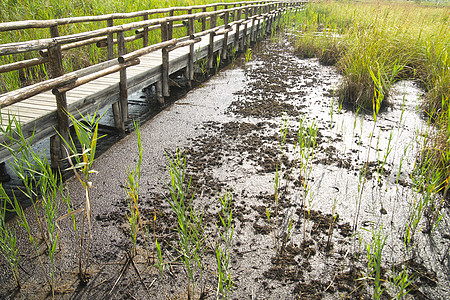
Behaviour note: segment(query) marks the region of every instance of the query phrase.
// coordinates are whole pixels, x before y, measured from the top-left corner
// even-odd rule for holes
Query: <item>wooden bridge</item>
[[[212,69],[218,58],[226,60],[230,48],[242,51],[252,43],[278,26],[282,15],[292,9],[297,9],[303,5],[302,1],[281,2],[277,1],[252,1],[250,2],[220,3],[199,6],[166,8],[127,13],[48,20],[36,20],[0,23],[0,32],[48,28],[50,36],[47,38],[0,45],[0,56],[15,55],[27,53],[24,57],[35,57],[0,65],[0,73],[13,72],[40,65],[45,64],[49,79],[12,91],[0,95],[2,127],[8,126],[9,115],[14,115],[20,122],[24,136],[28,139],[35,131],[33,144],[50,137],[50,151],[53,166],[58,166],[63,156],[60,138],[55,134],[57,130],[63,137],[67,137],[70,124],[67,112],[77,117],[90,113],[112,104],[115,126],[122,131],[128,118],[128,95],[148,86],[155,85],[158,101],[162,104],[170,92],[170,76],[181,71],[190,84],[194,74],[194,64],[202,61],[205,68]],[[69,73],[64,72],[64,63],[70,56],[63,55],[67,50],[88,46],[106,47],[107,60]],[[96,30],[61,36],[59,27],[88,22],[101,23]],[[0,148],[0,162],[8,159],[9,151],[4,147]],[[183,34],[174,35],[175,28],[182,28]],[[149,44],[149,37],[157,37],[155,44]],[[6,143],[5,137],[1,136],[0,143]],[[122,25],[113,25],[119,20]],[[138,47],[136,41],[143,41]],[[141,17],[142,21],[132,21]],[[134,48],[130,53],[126,50],[130,48]]]

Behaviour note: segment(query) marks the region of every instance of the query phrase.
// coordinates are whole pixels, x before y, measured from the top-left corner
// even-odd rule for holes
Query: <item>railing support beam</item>
[[[50,138],[50,148],[51,164],[52,168],[58,168],[62,169],[63,165],[62,159],[66,157],[63,151],[63,142],[60,137],[68,141],[69,131],[69,122],[68,117],[66,93],[56,94],[57,118],[58,125],[57,128],[59,135],[56,134]],[[60,44],[55,46],[48,48],[49,64],[49,72],[51,77],[54,78],[64,75],[61,48]],[[57,25],[50,27],[50,33],[52,38],[55,38],[59,36],[58,27]]]

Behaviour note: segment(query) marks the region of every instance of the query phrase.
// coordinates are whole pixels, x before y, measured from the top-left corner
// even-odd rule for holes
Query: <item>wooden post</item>
[[[119,85],[120,89],[120,107],[122,120],[122,124],[124,124],[128,119],[128,100],[127,81],[126,68],[124,68],[120,70],[120,81]],[[118,51],[118,55],[121,56],[126,54],[125,42],[124,37],[124,33],[123,31],[119,31],[118,33],[117,31]]]
[[[257,31],[257,40],[259,40],[261,35],[262,23],[261,25],[262,19],[260,19],[258,20]],[[260,5],[258,9],[259,9],[258,16],[261,17],[262,15],[262,8]]]
[[[256,20],[254,16],[256,15],[256,7],[252,7],[254,8],[251,8],[251,14],[253,18],[252,19],[252,25],[250,35],[250,41],[251,43],[255,43],[256,41],[255,35],[256,30],[255,25],[256,27]]]
[[[170,96],[169,87],[169,54],[166,48],[162,48],[162,93],[164,97],[166,97]],[[162,41],[166,41],[169,40],[170,33],[171,29],[170,23],[164,22],[161,25],[161,37]]]
[[[236,25],[236,30],[234,43],[234,47],[238,48],[235,50],[239,51],[240,50],[239,47],[240,28],[240,24],[238,22]],[[239,8],[237,12],[237,17],[235,18],[239,21],[241,18],[241,11],[243,11]]]
[[[67,104],[66,93],[56,94],[57,115],[58,125],[57,131],[66,140],[68,140],[69,134],[69,121],[67,113]],[[49,64],[48,65],[49,73],[52,78],[56,78],[63,75],[64,73],[61,50],[61,45],[57,45],[48,49]],[[52,168],[62,168],[63,164],[62,159],[66,156],[62,146],[62,141],[59,135],[56,134],[50,138],[50,148],[51,164]],[[50,33],[52,38],[55,38],[59,36],[58,28],[56,24],[55,26],[50,27]]]
[[[148,26],[145,26],[143,29],[143,47],[147,47],[148,45]],[[144,22],[145,21],[149,19],[148,13],[147,15],[146,13],[143,17]]]
[[[248,29],[248,23],[246,22],[244,26],[244,36],[242,40],[242,50],[245,51],[248,47],[249,46],[248,43],[247,33]],[[248,21],[249,17],[249,9],[247,6],[245,9],[245,20]]]
[[[192,86],[191,80],[192,81],[194,77],[194,44],[190,44],[192,45],[189,45],[189,56],[188,65],[186,69],[186,77],[188,85],[189,88],[193,87]],[[189,18],[188,29],[188,37],[189,35],[192,40],[194,33],[194,25],[195,19],[193,18]],[[189,14],[191,14],[193,10],[190,10]]]
[[[169,21],[168,24],[167,35],[165,40],[171,40],[173,37],[173,21]],[[174,16],[174,11],[173,9],[169,12],[169,16],[172,17]]]
[[[206,29],[206,17],[203,17],[201,20],[202,24],[202,29],[200,30],[205,31]],[[202,10],[203,13],[207,12],[207,8],[205,6]]]
[[[208,58],[208,65],[209,69],[212,69],[213,67],[214,53],[214,37],[215,33],[211,31],[209,39]],[[217,14],[213,14],[215,15],[211,15],[210,20],[210,29],[216,28]],[[217,6],[214,6],[214,10],[217,11]]]
[[[232,20],[233,22],[236,21],[236,12],[234,9],[232,12]],[[232,4],[234,5],[231,7],[235,8],[236,6],[236,4]]]
[[[112,109],[115,127],[121,131],[124,131],[124,123],[123,121],[120,107],[119,102],[115,102],[112,106]],[[113,42],[114,38],[113,33],[109,33],[107,36],[107,59],[110,60],[114,58],[114,46]],[[114,22],[113,18],[111,18],[107,20],[107,27],[110,27],[114,26]]]
[[[161,81],[157,81],[155,85],[156,91],[156,95],[158,102],[162,105],[164,105],[164,99],[162,90],[163,90],[162,86],[162,81],[160,80]]]
[[[223,60],[227,59],[228,41],[228,33],[227,31],[224,35],[223,39],[223,43],[221,57]],[[227,10],[224,14],[224,25],[225,29],[227,28],[229,21],[229,13]],[[228,7],[226,4],[224,7],[225,11]]]
[[[107,56],[108,60],[113,59],[114,57],[114,50],[113,37],[113,33],[109,33],[107,36]],[[111,27],[114,26],[114,22],[113,18],[111,18],[107,20],[107,27]]]

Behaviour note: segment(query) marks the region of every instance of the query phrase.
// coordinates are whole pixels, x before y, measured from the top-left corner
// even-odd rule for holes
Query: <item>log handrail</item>
[[[185,19],[193,18],[197,20],[202,18],[227,12],[232,12],[242,8],[230,8],[230,9],[214,11],[212,12],[189,14],[178,16],[159,18],[120,25],[90,31],[52,38],[33,40],[24,42],[12,43],[0,45],[0,56],[5,55],[17,54],[30,51],[46,49],[52,46],[74,43],[106,35],[112,33],[122,32],[141,28],[154,25],[160,25],[165,22],[187,20]],[[272,4],[261,4],[257,7],[265,7]]]
[[[213,3],[211,4],[192,6],[187,6],[164,8],[147,10],[143,11],[126,13],[117,13],[94,16],[86,16],[67,18],[44,20],[29,20],[9,22],[0,23],[0,32],[6,31],[27,29],[48,28],[56,25],[56,26],[72,24],[76,23],[91,22],[105,21],[109,19],[126,19],[140,17],[146,15],[168,13],[172,11],[186,11],[191,9],[193,10],[207,8],[229,5],[232,3]],[[276,0],[266,0],[262,1],[248,1],[236,2],[236,4],[256,4],[266,2],[279,2]]]

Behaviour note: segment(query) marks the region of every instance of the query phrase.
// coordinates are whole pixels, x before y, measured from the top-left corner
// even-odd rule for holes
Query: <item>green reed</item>
[[[17,239],[15,230],[6,224],[5,215],[7,210],[6,205],[7,201],[5,201],[7,196],[3,186],[0,186],[0,196],[3,201],[3,206],[0,210],[0,252],[5,259],[8,263],[10,267],[13,276],[19,290],[21,286],[19,278],[19,273],[18,266],[20,258],[17,246]]]
[[[234,232],[234,226],[232,218],[232,194],[227,192],[226,191],[223,197],[219,197],[220,203],[220,209],[219,216],[220,222],[219,224],[215,224],[220,237],[216,244],[215,250],[216,256],[218,281],[217,294],[217,298],[227,299],[233,285],[230,270],[231,265],[230,262],[230,258],[232,251],[232,240]]]
[[[141,134],[140,127],[139,123],[134,121],[135,131],[138,143],[138,161],[136,166],[134,170],[126,169],[127,175],[127,184],[125,188],[127,195],[127,201],[130,214],[127,214],[127,218],[130,225],[130,234],[132,242],[132,246],[131,253],[134,255],[136,252],[136,246],[138,231],[140,227],[141,229],[144,240],[146,239],[145,230],[140,216],[139,207],[139,190],[140,184],[142,163],[143,151],[141,139]]]
[[[185,269],[188,280],[187,287],[188,300],[195,296],[195,290],[196,284],[195,279],[195,275],[199,272],[202,278],[203,266],[202,256],[206,248],[205,243],[206,236],[205,229],[203,222],[203,212],[198,212],[193,205],[193,201],[195,193],[191,191],[191,179],[187,177],[186,170],[186,156],[182,155],[181,150],[177,150],[174,156],[166,154],[168,163],[167,167],[170,177],[170,182],[167,186],[170,194],[166,199],[177,219],[178,244],[174,248],[179,254]],[[192,196],[189,196],[189,192],[192,192]]]
[[[370,242],[364,242],[366,252],[367,266],[367,272],[366,276],[361,279],[367,280],[371,280],[374,284],[373,299],[381,299],[382,294],[384,290],[382,283],[381,272],[382,256],[384,247],[386,243],[387,236],[383,234],[382,225],[378,231],[371,229],[372,237]]]
[[[82,187],[85,193],[85,197],[84,208],[71,212],[78,248],[78,261],[79,277],[82,282],[86,283],[88,279],[87,272],[87,268],[89,264],[89,249],[92,236],[92,214],[90,190],[92,188],[91,175],[97,173],[93,168],[98,140],[102,137],[98,137],[99,122],[102,116],[99,116],[96,111],[92,116],[80,114],[81,121],[75,118],[75,116],[68,114],[74,128],[78,142],[81,148],[78,151],[77,144],[70,134],[67,140],[60,136],[64,143],[68,161],[70,166],[67,170],[72,170]],[[81,228],[78,232],[74,217],[74,212],[82,212]],[[85,229],[86,222],[88,226],[87,233]],[[86,232],[88,235],[86,238]]]
[[[25,139],[23,134],[22,127],[20,123],[15,116],[8,115],[8,123],[1,127],[1,131],[6,141],[2,146],[7,149],[12,157],[9,162],[11,168],[15,174],[22,182],[25,186],[18,191],[25,196],[32,204],[35,214],[36,222],[38,226],[40,235],[32,231],[24,211],[21,204],[17,198],[14,191],[12,191],[12,199],[1,186],[1,199],[10,206],[17,216],[19,225],[25,229],[32,244],[44,273],[45,278],[51,289],[54,298],[55,288],[55,253],[57,249],[58,242],[59,230],[57,223],[62,220],[65,216],[59,216],[58,212],[61,200],[69,202],[69,196],[64,190],[62,184],[62,177],[59,171],[53,170],[49,161],[43,153],[37,151],[31,146],[34,134],[33,132],[30,138]],[[45,244],[50,262],[49,278],[47,274],[47,270],[44,265],[38,248],[40,238]]]

